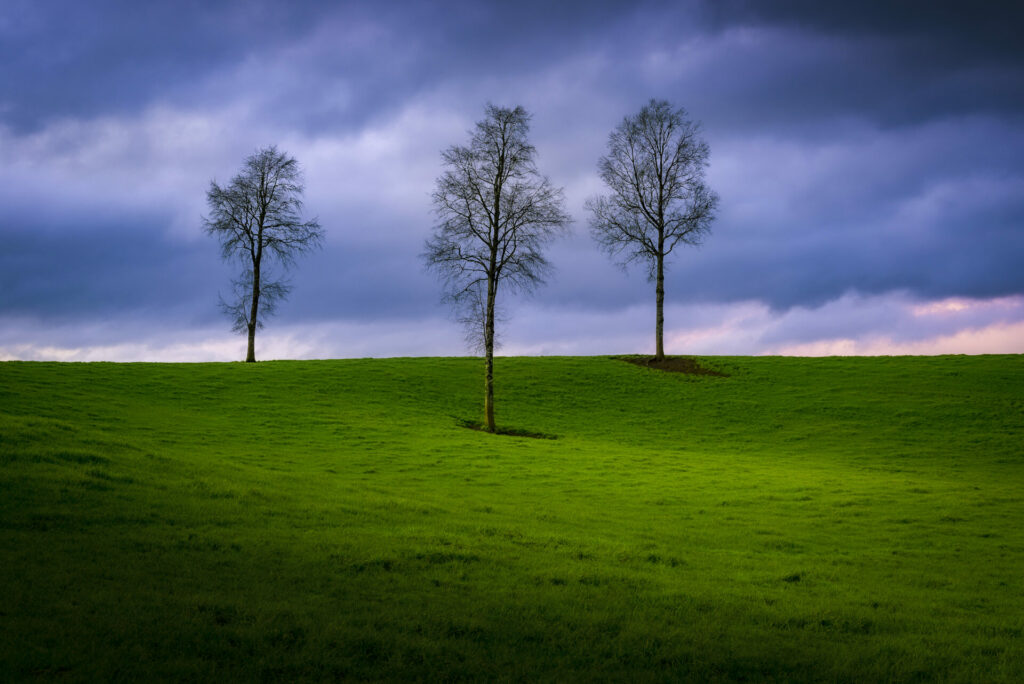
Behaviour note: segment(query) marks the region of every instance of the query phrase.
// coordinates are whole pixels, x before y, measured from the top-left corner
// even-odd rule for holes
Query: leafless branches
[[[541,284],[550,267],[542,252],[543,246],[567,228],[571,220],[565,211],[563,193],[537,171],[534,148],[527,140],[530,117],[522,107],[502,108],[488,104],[484,119],[476,124],[468,146],[451,146],[442,153],[444,168],[432,197],[438,222],[422,256],[426,264],[443,281],[445,296],[462,314],[462,319],[480,327],[487,368],[485,407],[489,429],[494,430],[492,373],[496,298],[499,286],[512,292],[531,291]]]
[[[709,231],[719,197],[705,185],[704,174],[709,154],[708,144],[700,137],[699,125],[689,120],[684,109],[673,110],[669,102],[652,100],[636,115],[625,118],[609,136],[608,154],[600,159],[598,164],[600,176],[612,193],[588,199],[586,206],[591,215],[591,233],[601,247],[624,265],[636,261],[644,262],[650,280],[655,281],[657,294],[656,353],[659,358],[664,355],[662,338],[665,260],[678,245],[699,245]]]
[[[242,171],[223,187],[212,181],[206,197],[211,212],[204,220],[205,231],[219,240],[223,258],[228,261],[237,260],[242,268],[242,275],[233,281],[233,298],[229,301],[220,300],[222,308],[232,319],[234,332],[248,332],[247,361],[255,361],[254,346],[255,333],[291,289],[285,280],[271,278],[271,269],[274,265],[285,271],[294,265],[297,256],[322,246],[324,234],[317,220],[301,221],[303,184],[297,160],[271,146],[258,150],[245,160]]]

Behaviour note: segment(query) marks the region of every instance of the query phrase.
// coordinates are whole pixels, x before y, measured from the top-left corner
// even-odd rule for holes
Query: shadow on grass
[[[549,434],[511,427],[497,426],[493,434],[511,436],[553,440],[558,439],[558,435]],[[481,421],[464,419],[453,416],[457,424],[461,427],[482,432],[489,432]]]

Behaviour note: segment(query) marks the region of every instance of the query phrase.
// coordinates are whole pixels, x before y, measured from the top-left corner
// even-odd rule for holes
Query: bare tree
[[[442,153],[444,171],[438,179],[432,201],[439,221],[431,238],[426,242],[425,263],[444,281],[445,297],[480,334],[485,358],[485,414],[487,431],[495,432],[493,374],[496,304],[499,288],[511,291],[531,291],[543,283],[550,266],[540,250],[572,221],[564,209],[563,193],[538,172],[535,162],[535,148],[527,142],[530,116],[522,107],[502,108],[487,104],[483,121],[478,122],[467,146],[451,146]]]
[[[677,245],[698,245],[710,229],[719,197],[705,185],[704,172],[708,162],[709,147],[701,137],[699,125],[689,120],[684,108],[673,110],[669,102],[652,99],[637,115],[625,118],[609,136],[608,154],[599,160],[600,176],[611,191],[610,195],[591,198],[585,204],[591,215],[591,227],[594,238],[610,255],[622,257],[622,265],[640,260],[648,266],[648,278],[656,282],[656,359],[664,359],[663,331],[664,283],[665,261]]]
[[[219,239],[225,261],[238,261],[243,272],[233,282],[233,298],[228,301],[221,300],[222,309],[233,319],[233,331],[248,334],[247,362],[255,362],[255,333],[291,290],[287,281],[273,276],[273,266],[285,271],[293,266],[296,256],[322,246],[324,232],[316,219],[304,222],[300,219],[304,189],[299,163],[273,145],[258,150],[246,159],[241,171],[224,188],[212,180],[207,194],[210,216],[203,219],[205,231]]]

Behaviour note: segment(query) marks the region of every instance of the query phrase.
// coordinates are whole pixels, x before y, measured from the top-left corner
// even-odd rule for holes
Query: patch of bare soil
[[[674,372],[695,375],[701,375],[721,377],[729,377],[724,373],[700,366],[692,357],[668,356],[659,361],[655,357],[639,356],[621,356],[616,359],[653,369],[668,372]]]

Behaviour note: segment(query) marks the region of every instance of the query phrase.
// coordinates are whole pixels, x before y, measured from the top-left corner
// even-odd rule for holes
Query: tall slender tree
[[[495,320],[499,290],[530,291],[543,283],[549,264],[542,252],[544,245],[566,229],[571,220],[564,208],[564,193],[539,172],[535,162],[536,150],[527,140],[530,116],[521,106],[503,108],[487,104],[484,119],[478,122],[467,146],[452,145],[442,153],[444,171],[437,181],[433,201],[438,222],[423,255],[427,267],[437,273],[444,285],[445,297],[478,332],[485,359],[485,388],[484,411],[487,431],[494,432],[494,372]]]
[[[206,232],[219,240],[224,261],[237,261],[242,272],[233,282],[233,297],[229,300],[220,299],[222,308],[232,319],[234,332],[247,333],[248,341],[246,362],[255,362],[255,333],[291,290],[287,281],[272,272],[275,266],[284,272],[293,266],[298,255],[323,246],[324,232],[317,220],[301,221],[304,188],[301,171],[296,160],[272,145],[258,150],[246,159],[242,169],[225,187],[212,180],[206,197],[211,214],[203,220]]]
[[[590,226],[595,239],[612,257],[621,257],[623,265],[639,260],[647,266],[649,279],[656,283],[656,359],[664,359],[664,279],[666,259],[678,245],[698,245],[709,232],[719,197],[706,186],[704,175],[710,148],[701,137],[699,124],[692,122],[683,108],[675,109],[666,101],[653,99],[634,116],[625,118],[609,136],[607,155],[599,158],[599,174],[612,193],[587,200],[586,207],[591,215]]]

